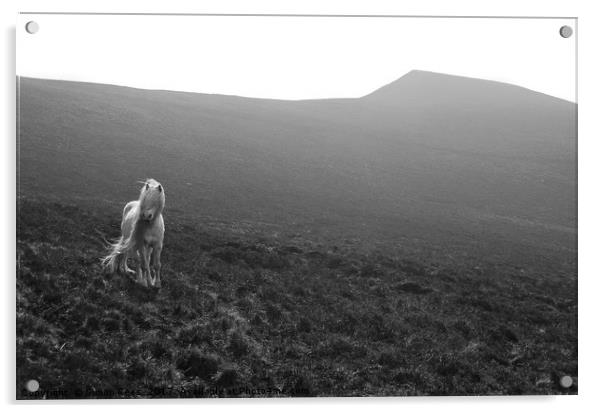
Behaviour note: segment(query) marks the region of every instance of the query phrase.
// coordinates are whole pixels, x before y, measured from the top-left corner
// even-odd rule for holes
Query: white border
[[[74,0],[32,1],[3,0],[0,4],[3,28],[2,83],[3,95],[0,112],[4,131],[0,151],[3,157],[0,169],[5,194],[2,209],[1,261],[3,268],[3,317],[5,329],[1,346],[3,372],[0,376],[1,401],[11,410],[17,408],[33,409],[42,408],[48,412],[81,410],[104,411],[109,403],[112,409],[123,409],[135,405],[146,410],[158,411],[175,402],[161,400],[137,401],[18,403],[14,402],[15,390],[14,334],[15,282],[15,152],[15,21],[17,11],[90,12],[205,13],[379,14],[426,15],[557,16],[575,16],[579,18],[579,298],[579,396],[521,397],[459,397],[342,399],[264,400],[197,400],[178,402],[178,409],[225,409],[231,411],[250,411],[283,410],[304,413],[308,410],[340,408],[350,412],[358,412],[372,407],[385,410],[417,409],[456,411],[503,412],[519,409],[533,409],[555,412],[590,410],[599,405],[600,361],[600,298],[601,286],[600,261],[597,256],[602,231],[600,217],[602,199],[600,182],[602,161],[600,115],[602,103],[600,44],[602,40],[602,16],[595,2],[586,0],[544,1],[511,0],[488,2],[473,0],[402,1],[386,0],[280,0],[163,1],[157,0],[102,0],[86,3]]]

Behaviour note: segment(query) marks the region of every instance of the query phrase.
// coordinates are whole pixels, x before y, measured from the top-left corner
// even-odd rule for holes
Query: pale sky
[[[284,99],[297,99],[363,96],[415,69],[501,81],[521,86],[571,101],[576,101],[575,68],[576,34],[567,39],[559,36],[559,28],[566,24],[576,29],[574,19],[499,19],[284,17],[73,15],[19,15],[17,25],[17,75],[22,76],[114,84],[149,89],[160,89]],[[23,27],[30,19],[40,24],[37,34],[28,34]]]

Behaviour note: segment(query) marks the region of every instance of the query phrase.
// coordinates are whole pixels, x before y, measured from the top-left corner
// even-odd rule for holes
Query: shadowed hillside
[[[575,104],[502,83],[415,71],[360,99],[284,101],[137,89],[105,85],[19,78],[19,179],[17,241],[17,398],[418,395],[487,394],[552,394],[577,393],[576,202]],[[126,275],[104,273],[98,261],[107,252],[105,239],[117,238],[123,206],[138,195],[140,178],[159,179],[166,193],[163,289],[142,288]],[[32,378],[40,381],[40,393],[28,393],[22,385]],[[576,383],[567,390],[557,384],[565,374]]]
[[[183,214],[280,225],[291,231],[309,231],[320,236],[346,237],[444,246],[485,259],[495,253],[516,262],[537,260],[537,265],[558,257],[549,267],[574,263],[576,235],[576,166],[575,105],[518,87],[494,82],[415,71],[363,98],[304,101],[281,101],[176,92],[142,90],[104,85],[20,78],[20,180],[22,193],[123,204],[137,187],[136,180],[152,176],[160,179],[167,189],[169,209]]]

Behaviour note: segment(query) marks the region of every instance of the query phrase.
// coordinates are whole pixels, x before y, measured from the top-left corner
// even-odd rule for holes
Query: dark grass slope
[[[19,78],[19,198],[17,300],[17,397],[166,397],[224,395],[308,395],[535,394],[577,393],[576,385],[567,390],[558,387],[559,376],[577,377],[575,104],[505,84],[415,71],[363,98],[295,102],[136,89],[104,85]],[[143,289],[124,276],[103,274],[98,262],[106,250],[102,238],[117,237],[122,206],[137,195],[139,178],[156,177],[166,187],[165,285],[160,291]],[[22,392],[25,381],[39,379],[43,394]]]
[[[154,397],[266,396],[540,394],[577,393],[576,384],[568,390],[560,388],[557,381],[564,375],[577,376],[576,277],[542,273],[506,265],[475,267],[459,261],[448,267],[401,254],[359,251],[348,244],[322,244],[300,237],[260,237],[241,230],[234,232],[196,222],[174,214],[165,216],[168,228],[164,256],[164,288],[159,291],[140,287],[126,276],[103,274],[98,259],[105,252],[102,238],[118,234],[120,208],[95,208],[40,198],[22,197],[19,204],[17,298],[17,397]],[[41,383],[41,393],[31,395],[22,389],[25,382],[33,377]]]

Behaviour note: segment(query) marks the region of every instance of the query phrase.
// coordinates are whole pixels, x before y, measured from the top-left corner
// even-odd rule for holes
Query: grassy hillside
[[[578,391],[576,385],[567,391],[558,387],[558,378],[565,375],[577,376],[576,311],[576,278],[516,270],[513,266],[471,267],[457,261],[453,267],[426,263],[407,255],[358,252],[353,246],[317,244],[302,238],[258,237],[239,228],[235,233],[217,223],[202,225],[169,215],[164,263],[164,287],[159,291],[140,287],[127,277],[102,273],[98,259],[105,251],[100,237],[118,233],[118,209],[88,208],[41,199],[22,198],[19,206],[17,300],[17,397],[162,397],[265,396],[483,394],[546,394]],[[31,378],[39,379],[42,393],[29,394],[22,385]]]
[[[575,105],[511,85],[423,72],[413,72],[363,98],[295,102],[136,89],[104,85],[19,78],[19,157],[17,307],[17,398],[296,395],[546,394],[578,391],[576,385],[567,390],[558,387],[559,376],[577,376]],[[107,250],[104,240],[118,237],[122,207],[139,192],[139,179],[154,177],[164,185],[167,200],[165,212],[164,285],[160,291],[140,287],[127,276],[104,274],[98,263]],[[42,393],[23,392],[23,383],[34,378],[40,382]]]

